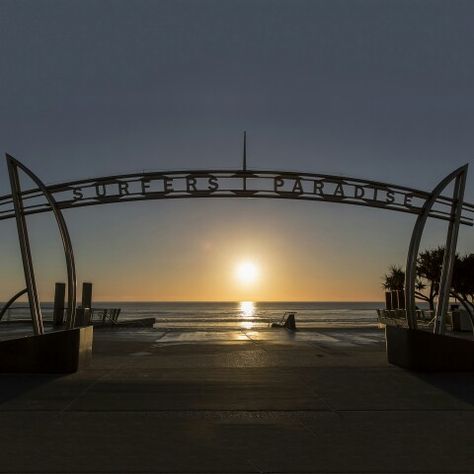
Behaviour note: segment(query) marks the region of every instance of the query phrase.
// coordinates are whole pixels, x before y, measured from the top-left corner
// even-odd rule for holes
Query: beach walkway
[[[292,333],[282,330],[188,331],[164,331],[153,329],[101,330],[95,332],[94,360],[90,368],[79,373],[65,376],[0,375],[0,472],[23,473],[340,473],[474,473],[474,374],[415,374],[388,365],[385,360],[383,330],[367,329],[325,329]]]

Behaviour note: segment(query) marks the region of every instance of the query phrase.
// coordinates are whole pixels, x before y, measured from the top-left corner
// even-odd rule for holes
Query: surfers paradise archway
[[[406,273],[406,316],[409,329],[417,329],[415,298],[416,263],[424,228],[428,218],[448,221],[445,255],[441,271],[440,289],[436,313],[435,333],[442,334],[449,302],[449,298],[458,234],[460,225],[473,226],[474,205],[463,202],[468,165],[461,166],[439,182],[431,192],[377,181],[313,173],[248,169],[246,161],[245,137],[242,169],[226,170],[221,169],[161,171],[117,175],[72,181],[48,186],[21,162],[7,154],[6,158],[11,187],[11,195],[0,196],[0,220],[16,219],[26,285],[26,289],[19,292],[15,297],[27,292],[34,333],[40,335],[44,333],[43,320],[37,290],[25,216],[53,211],[62,239],[67,267],[68,297],[67,328],[75,328],[76,296],[76,274],[72,244],[62,210],[105,204],[151,200],[196,198],[243,198],[288,199],[356,205],[412,214],[417,216],[407,254]],[[19,176],[20,170],[32,179],[36,187],[22,191]],[[453,195],[447,196],[441,193],[453,182]]]

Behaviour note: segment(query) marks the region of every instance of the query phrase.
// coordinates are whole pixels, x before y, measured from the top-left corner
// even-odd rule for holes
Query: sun
[[[245,261],[238,264],[235,269],[235,275],[238,281],[243,284],[248,285],[255,283],[258,279],[260,274],[259,267],[254,263],[250,261]]]

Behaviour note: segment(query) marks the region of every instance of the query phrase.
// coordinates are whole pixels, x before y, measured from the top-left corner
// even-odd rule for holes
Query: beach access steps
[[[285,312],[283,316],[280,321],[276,322],[271,322],[270,327],[284,328],[292,330],[296,330],[296,322],[295,318],[296,312]]]

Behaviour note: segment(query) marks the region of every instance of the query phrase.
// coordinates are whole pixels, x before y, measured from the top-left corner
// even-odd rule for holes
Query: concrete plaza
[[[0,472],[23,473],[204,473],[474,473],[474,374],[416,374],[386,364],[383,331],[375,329],[324,329],[291,333],[284,330],[184,331],[165,331],[153,329],[95,330],[93,365],[77,374],[63,376],[25,375],[0,375]]]

